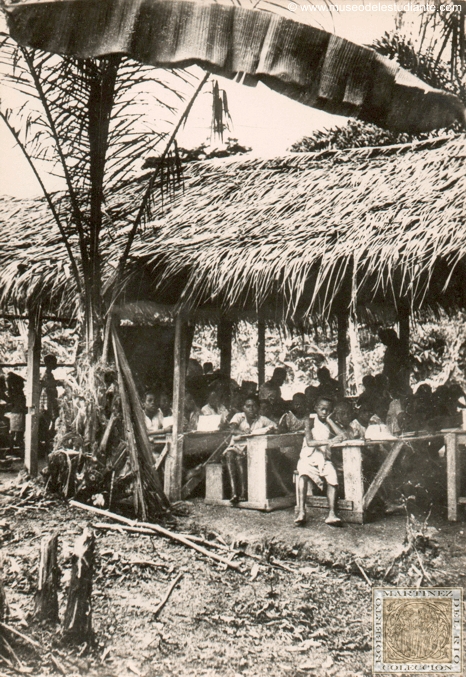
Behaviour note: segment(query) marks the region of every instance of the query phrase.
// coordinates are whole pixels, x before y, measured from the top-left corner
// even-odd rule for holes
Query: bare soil
[[[4,630],[18,660],[11,655],[0,661],[0,675],[26,674],[37,675],[61,674],[122,677],[140,675],[147,677],[183,676],[208,677],[316,676],[363,677],[371,675],[371,586],[381,583],[386,560],[379,564],[365,541],[366,559],[360,549],[351,557],[351,542],[361,548],[362,531],[324,532],[323,528],[292,531],[290,512],[274,515],[238,514],[226,508],[205,510],[198,504],[184,504],[182,514],[165,524],[169,529],[242,544],[248,553],[261,555],[261,562],[243,555],[234,559],[242,562],[241,572],[229,570],[192,550],[162,538],[96,529],[96,566],[93,591],[93,624],[95,638],[93,646],[70,647],[60,643],[60,628],[40,626],[31,619],[41,537],[58,529],[60,536],[60,560],[61,574],[60,611],[63,618],[73,542],[92,517],[83,511],[71,508],[66,502],[6,484],[0,499],[0,542],[3,562],[2,577],[10,610],[8,624],[41,645],[36,649]],[[427,577],[421,584],[462,584],[465,554],[462,525],[456,525],[442,544],[419,553]],[[393,565],[384,582],[415,585],[421,565],[409,557]],[[322,550],[311,548],[320,533],[335,543],[343,532],[344,549],[325,559]],[[154,611],[178,573],[183,575],[158,618]],[[400,519],[397,538],[403,544],[403,523]],[[275,539],[270,538],[274,520],[278,521]],[[280,529],[292,535],[285,539],[280,538]],[[251,524],[249,537],[243,525]],[[269,566],[272,557],[279,566]],[[299,546],[307,538],[308,548]],[[264,523],[271,532],[263,533]]]

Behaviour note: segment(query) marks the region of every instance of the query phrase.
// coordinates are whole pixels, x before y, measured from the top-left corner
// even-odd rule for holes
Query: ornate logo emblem
[[[374,660],[373,671],[387,673],[419,672],[426,673],[462,673],[462,591],[458,589],[419,589],[375,588],[373,595],[374,627]]]

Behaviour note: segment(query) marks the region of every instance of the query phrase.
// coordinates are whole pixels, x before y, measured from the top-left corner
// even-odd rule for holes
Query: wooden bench
[[[460,488],[460,445],[466,445],[466,430],[446,430],[437,434],[407,435],[396,439],[384,440],[349,440],[333,446],[342,449],[344,483],[345,497],[337,502],[337,508],[343,521],[363,524],[369,507],[387,477],[390,473],[396,460],[404,446],[413,442],[426,441],[441,437],[445,440],[447,468],[448,519],[455,522],[458,518],[458,507],[466,504],[466,497],[459,496]],[[290,492],[282,496],[270,496],[269,450],[291,447],[301,448],[303,433],[290,434],[259,436],[249,436],[247,442],[248,501],[238,504],[239,508],[269,511],[293,506],[296,502],[295,494]],[[223,467],[221,463],[213,463],[206,466],[206,504],[231,505],[224,493]],[[367,490],[364,490],[363,463],[364,448],[376,444],[391,445],[390,449]],[[308,494],[306,502],[312,509],[328,510],[327,497]],[[329,443],[316,441],[315,446],[322,446]]]

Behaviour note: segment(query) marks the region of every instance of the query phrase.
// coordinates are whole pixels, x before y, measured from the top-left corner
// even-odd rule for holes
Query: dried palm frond
[[[466,307],[466,270],[462,261],[466,252],[465,216],[466,212],[465,136],[396,146],[293,154],[269,160],[244,157],[188,163],[184,172],[184,188],[135,239],[132,254],[118,289],[122,300],[144,299],[193,307],[256,311],[261,306],[280,319],[301,319],[311,313],[328,316],[353,300],[359,306],[372,307],[374,303],[396,305],[401,298],[415,307]],[[0,304],[25,303],[35,296],[73,312],[73,279],[66,275],[66,251],[59,243],[59,234],[50,222],[45,202],[5,199],[0,240]],[[103,285],[111,294],[117,255],[127,234],[125,230],[103,241]],[[123,210],[141,186],[127,183],[115,194],[112,209]]]

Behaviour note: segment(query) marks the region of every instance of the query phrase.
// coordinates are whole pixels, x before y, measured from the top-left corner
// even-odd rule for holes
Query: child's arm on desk
[[[305,435],[306,441],[308,445],[312,446],[311,444],[314,439],[313,436],[313,432],[312,432],[314,424],[314,420],[309,417],[308,417],[305,422]]]

